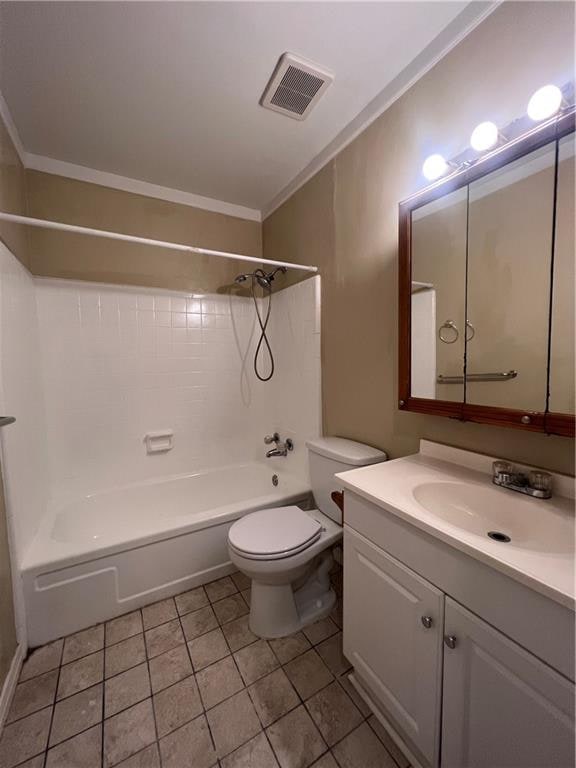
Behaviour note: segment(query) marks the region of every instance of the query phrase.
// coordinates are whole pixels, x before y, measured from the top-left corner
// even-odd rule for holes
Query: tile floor
[[[0,768],[213,768],[408,768],[408,764],[346,679],[350,666],[341,653],[341,601],[331,616],[290,637],[268,642],[255,637],[248,627],[250,584],[244,575],[238,573],[61,639],[34,651],[25,662],[0,742]],[[335,591],[341,594],[341,571],[333,571]]]

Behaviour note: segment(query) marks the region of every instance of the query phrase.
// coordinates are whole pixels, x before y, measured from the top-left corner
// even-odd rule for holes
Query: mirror
[[[573,111],[516,141],[400,205],[400,408],[416,411],[573,436],[575,407],[575,162],[574,115]]]
[[[459,332],[465,321],[467,190],[458,190],[412,212],[411,359],[412,392],[414,397],[464,401],[464,335]],[[442,384],[441,377],[453,377],[460,380],[457,384]]]
[[[549,412],[575,414],[575,302],[574,287],[576,279],[575,268],[575,257],[576,251],[574,213],[576,209],[575,192],[575,137],[572,133],[559,141],[558,183],[556,225],[556,237],[553,276],[553,295],[551,320]]]
[[[466,401],[474,404],[544,412],[546,405],[548,338],[555,168],[555,142],[533,152],[471,183],[469,189],[467,312],[468,322],[475,331],[467,346]]]

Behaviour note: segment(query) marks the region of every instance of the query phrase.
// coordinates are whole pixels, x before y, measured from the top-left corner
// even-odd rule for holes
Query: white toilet
[[[330,548],[342,538],[342,512],[331,497],[331,492],[340,490],[335,473],[387,460],[386,454],[379,450],[350,440],[334,437],[327,437],[308,442],[310,478],[315,502],[318,508],[307,512],[293,506],[261,510],[247,515],[232,525],[227,539],[231,562],[252,580],[250,620],[250,629],[259,637],[272,638],[286,636],[313,622],[328,616],[334,607],[336,596],[330,585],[329,573],[333,562]]]

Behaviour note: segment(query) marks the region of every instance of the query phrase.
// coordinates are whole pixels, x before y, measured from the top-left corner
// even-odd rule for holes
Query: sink
[[[415,501],[427,511],[446,523],[480,537],[485,541],[493,540],[504,548],[513,546],[540,552],[565,554],[573,551],[573,533],[568,520],[560,515],[555,515],[552,521],[547,514],[544,518],[541,514],[541,505],[547,501],[534,501],[510,491],[468,483],[441,481],[433,481],[416,484],[411,491]]]

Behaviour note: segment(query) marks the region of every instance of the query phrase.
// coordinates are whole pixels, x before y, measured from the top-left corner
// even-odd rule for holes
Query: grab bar
[[[507,381],[516,378],[519,373],[515,370],[511,370],[506,372],[476,373],[478,374],[467,374],[466,379],[467,382],[486,382]],[[465,380],[464,376],[448,376],[438,375],[437,380],[437,384],[462,384]]]
[[[0,427],[2,427],[13,423],[16,421],[15,417],[0,417]]]

